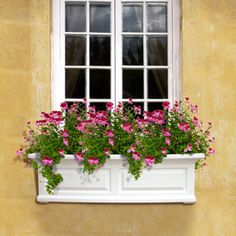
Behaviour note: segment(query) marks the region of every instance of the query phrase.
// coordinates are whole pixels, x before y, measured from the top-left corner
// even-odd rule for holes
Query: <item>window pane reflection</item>
[[[81,3],[67,3],[66,6],[66,32],[85,32],[86,30],[86,17],[85,13],[86,11],[85,4]]]
[[[143,10],[142,5],[124,4],[123,7],[123,32],[142,32],[143,30]]]
[[[143,37],[123,37],[123,64],[126,65],[143,65]]]
[[[104,36],[91,36],[90,39],[90,65],[100,65],[109,66],[110,64],[110,37]]]
[[[152,37],[148,37],[148,65],[167,65],[168,61],[167,47],[167,37],[158,37],[150,36]]]
[[[90,32],[110,32],[110,4],[106,4],[100,3],[98,4],[91,4],[90,9]]]
[[[85,88],[86,84],[85,75],[85,70],[81,69],[66,69],[66,79],[65,83],[66,89],[66,98],[85,98]]]
[[[126,69],[128,70],[123,70],[123,98],[143,98],[143,89],[144,85],[143,80],[143,70],[138,69],[134,70],[130,70]]]
[[[148,98],[167,98],[168,96],[168,75],[167,70],[149,70],[148,73]]]
[[[148,4],[147,10],[148,22],[147,28],[148,32],[167,32],[167,5],[163,3],[164,4]]]
[[[91,69],[90,72],[90,98],[110,98],[110,70],[101,70]]]
[[[76,37],[78,36],[66,36],[66,65],[85,65],[85,61],[86,45],[86,38],[82,36]]]

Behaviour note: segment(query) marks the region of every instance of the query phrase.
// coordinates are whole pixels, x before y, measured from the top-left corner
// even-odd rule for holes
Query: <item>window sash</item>
[[[52,46],[52,105],[53,109],[59,109],[61,101],[78,101],[82,99],[65,99],[65,68],[86,68],[86,98],[93,102],[106,102],[111,101],[116,103],[119,101],[128,101],[128,99],[122,99],[122,68],[143,68],[145,72],[144,75],[144,99],[133,99],[134,102],[144,102],[144,109],[147,110],[147,102],[160,102],[168,100],[171,101],[178,99],[180,95],[180,47],[180,19],[179,0],[166,0],[154,1],[168,4],[167,10],[168,24],[168,33],[158,33],[146,32],[146,27],[143,27],[144,33],[130,33],[133,35],[144,35],[144,66],[122,66],[122,35],[129,35],[129,33],[122,33],[122,3],[127,3],[138,2],[142,4],[153,3],[155,2],[152,0],[128,0],[130,1],[120,0],[113,1],[105,0],[92,0],[93,3],[100,2],[109,2],[111,6],[111,66],[106,68],[111,68],[111,99],[89,99],[89,78],[88,61],[86,61],[86,66],[65,66],[65,2],[78,2],[78,0],[53,0],[53,23]],[[147,37],[150,35],[168,35],[168,66],[147,66]],[[153,99],[147,98],[147,69],[161,69],[168,68],[168,99]],[[147,18],[146,11],[146,7],[143,7],[143,17],[144,25]],[[84,0],[80,0],[79,2],[86,2],[87,5],[86,16],[88,20],[89,14],[88,1]],[[89,20],[86,21],[87,32],[88,36],[94,33],[88,33],[89,25]],[[84,33],[68,33],[66,34],[78,35]],[[100,68],[96,66],[89,66],[89,68]],[[89,55],[89,46],[87,49],[87,55]],[[85,59],[88,60],[89,56]],[[102,32],[101,35],[105,35]],[[104,33],[107,35],[110,33]],[[89,39],[87,36],[87,42]],[[89,45],[88,41],[87,46]]]

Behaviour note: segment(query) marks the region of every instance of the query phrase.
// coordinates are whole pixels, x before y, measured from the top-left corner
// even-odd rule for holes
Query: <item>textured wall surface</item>
[[[236,66],[236,0],[182,0],[183,28],[183,89],[184,95],[189,95],[200,107],[200,115],[203,121],[211,120],[214,124],[215,128],[217,155],[208,159],[208,166],[198,171],[196,181],[197,203],[193,205],[169,204],[116,204],[35,204],[36,187],[34,175],[31,169],[23,167],[22,163],[15,159],[15,151],[21,143],[23,127],[27,120],[35,120],[39,115],[40,110],[50,110],[50,0],[0,0],[0,120],[0,167],[0,236],[53,235],[111,236],[154,236],[158,235],[183,236],[236,236],[236,161],[235,157],[236,147]]]

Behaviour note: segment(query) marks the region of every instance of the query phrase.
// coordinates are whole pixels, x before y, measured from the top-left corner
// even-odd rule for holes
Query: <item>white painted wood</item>
[[[82,173],[81,167],[75,159],[73,155],[65,155],[65,159],[62,159],[60,164],[54,169],[63,175],[64,180],[55,190],[53,195],[48,195],[45,190],[45,181],[39,172],[38,177],[38,192],[37,201],[42,203],[53,202],[89,202],[94,203],[98,202],[105,203],[161,203],[178,202],[191,204],[196,201],[194,190],[195,172],[194,164],[198,160],[204,158],[204,154],[194,154],[192,155],[168,155],[161,164],[155,165],[149,169],[145,168],[142,173],[141,177],[136,181],[128,172],[126,164],[126,157],[119,155],[112,155],[105,165],[94,173],[90,175]],[[39,159],[39,154],[29,154],[30,159]]]
[[[52,87],[51,91],[52,97],[52,109],[60,109],[60,103],[66,100],[71,102],[71,99],[65,99],[65,34],[83,35],[98,34],[96,33],[88,33],[89,21],[89,9],[88,7],[90,2],[111,2],[111,33],[103,33],[100,35],[111,35],[111,97],[109,101],[112,101],[116,103],[119,101],[125,101],[122,97],[122,68],[128,68],[128,66],[122,66],[122,35],[143,35],[145,40],[148,35],[168,35],[168,66],[163,66],[162,68],[168,68],[168,74],[169,85],[168,90],[168,99],[164,99],[171,101],[176,100],[180,98],[182,89],[181,80],[181,22],[181,7],[180,0],[127,0],[129,1],[116,0],[112,1],[108,0],[81,0],[78,2],[86,2],[87,6],[87,28],[86,32],[81,33],[71,32],[65,32],[65,2],[76,2],[79,0],[53,0],[52,14],[53,18],[52,31]],[[143,7],[148,3],[161,3],[166,2],[168,5],[168,33],[163,33],[142,32],[140,33],[122,33],[122,3],[133,3],[143,3]],[[93,102],[89,98],[89,57],[87,56],[86,59],[86,66],[71,66],[71,68],[86,68],[86,97],[89,102]],[[152,100],[147,99],[147,69],[154,68],[156,67],[149,67],[147,64],[143,66],[145,75],[144,92],[145,90],[144,101],[145,108],[147,108],[147,102]],[[89,37],[87,37],[87,55],[89,54]],[[147,19],[145,8],[144,8],[144,23]],[[159,102],[162,99],[155,99],[155,102]],[[72,101],[82,101],[79,99],[75,99]],[[133,68],[142,68],[142,66],[135,67]],[[157,66],[156,68],[161,68]]]

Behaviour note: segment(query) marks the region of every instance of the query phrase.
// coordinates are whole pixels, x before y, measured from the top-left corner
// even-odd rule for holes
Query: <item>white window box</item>
[[[196,199],[194,191],[195,173],[195,162],[200,159],[204,158],[204,154],[182,155],[173,154],[167,156],[162,163],[154,166],[150,169],[144,169],[142,175],[137,181],[129,174],[127,169],[124,165],[125,157],[120,155],[112,155],[105,165],[93,174],[90,175],[82,173],[82,169],[75,159],[73,155],[65,155],[65,159],[62,159],[60,164],[56,167],[56,171],[62,174],[64,179],[54,191],[54,195],[49,195],[45,189],[46,181],[38,172],[38,192],[37,201],[41,203],[56,202],[77,202],[100,203],[176,203],[178,202],[188,204],[194,203]],[[38,159],[40,154],[30,154],[29,157],[33,159]]]

